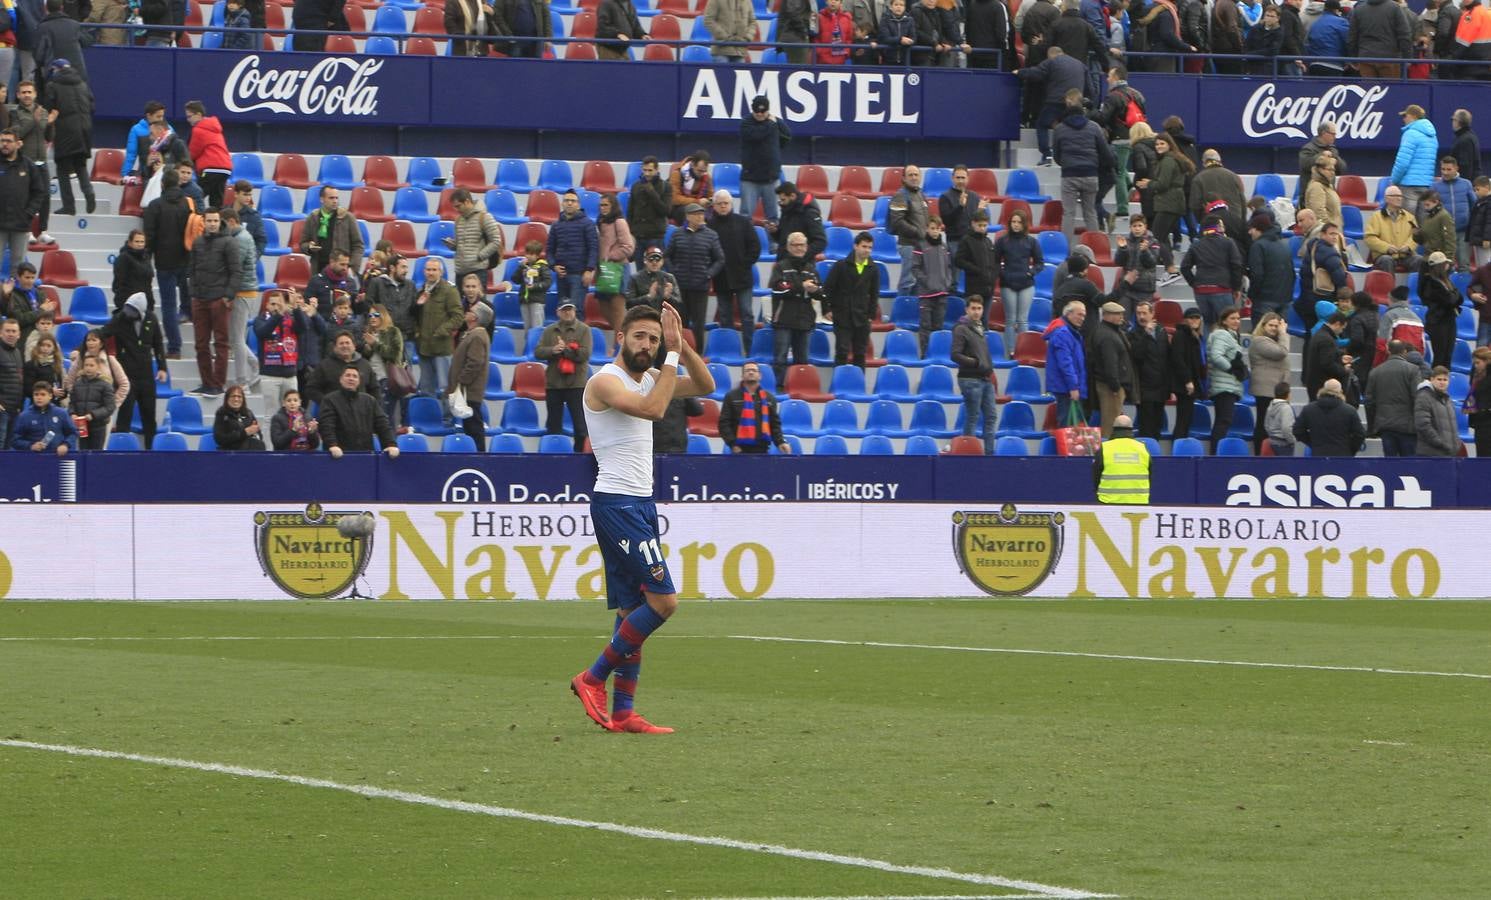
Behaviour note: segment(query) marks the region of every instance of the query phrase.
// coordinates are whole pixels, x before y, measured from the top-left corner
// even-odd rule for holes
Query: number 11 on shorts
[[[650,539],[638,543],[638,552],[642,557],[645,564],[652,565],[663,562],[663,555],[656,539]]]

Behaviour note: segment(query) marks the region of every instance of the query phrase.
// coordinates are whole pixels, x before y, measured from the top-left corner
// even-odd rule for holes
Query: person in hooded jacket
[[[143,231],[134,228],[116,255],[113,270],[112,293],[113,307],[116,311],[123,307],[126,300],[135,293],[142,293],[146,296],[149,310],[154,310],[154,293],[155,273],[146,244],[146,237]]]
[[[1282,316],[1293,296],[1295,270],[1289,246],[1277,224],[1267,215],[1255,214],[1248,224],[1252,240],[1247,256],[1248,295],[1252,305],[1252,317],[1255,324],[1267,313],[1272,312]]]
[[[1102,168],[1116,166],[1116,160],[1099,124],[1088,118],[1080,105],[1074,106],[1069,104],[1062,119],[1053,130],[1051,148],[1053,156],[1061,167],[1061,187],[1063,211],[1062,230],[1069,244],[1074,242],[1079,208],[1087,231],[1097,233],[1102,227],[1098,217],[1099,173]]]
[[[206,115],[206,107],[200,100],[191,100],[185,106],[185,115],[192,129],[188,147],[191,158],[195,164],[199,184],[210,207],[221,207],[224,203],[224,193],[233,168],[231,154],[225,140],[222,124],[217,117]]]
[[[160,293],[160,314],[164,325],[168,357],[179,358],[181,350],[180,311],[190,308],[189,252],[184,243],[185,227],[192,212],[179,186],[179,176],[173,168],[162,172],[162,193],[143,210],[143,224],[148,248],[153,256]]]
[[[1332,377],[1320,387],[1317,397],[1302,410],[1295,422],[1293,433],[1298,441],[1310,447],[1314,457],[1353,457],[1365,443],[1365,430],[1355,409],[1345,403],[1341,383]]]
[[[165,382],[168,377],[167,360],[160,325],[152,313],[147,295],[141,291],[128,297],[99,332],[104,339],[113,338],[116,347],[115,357],[128,378],[130,390],[119,404],[114,430],[124,433],[131,428],[134,409],[138,405],[145,449],[151,449],[156,431],[156,384]]]
[[[1405,209],[1421,219],[1419,207],[1421,197],[1430,190],[1436,176],[1439,156],[1439,144],[1435,127],[1427,118],[1423,108],[1411,103],[1402,112],[1403,125],[1399,148],[1395,157],[1390,176],[1390,183],[1402,187]]]
[[[1414,408],[1414,422],[1417,439],[1416,447],[1418,456],[1455,457],[1461,452],[1462,444],[1458,431],[1457,417],[1453,402],[1448,394],[1450,370],[1443,366],[1435,366],[1430,377],[1419,385],[1415,393]]]
[[[1365,387],[1374,362],[1379,321],[1376,301],[1367,292],[1357,292],[1352,295],[1352,311],[1348,319],[1345,335],[1347,343],[1344,350],[1353,358],[1352,368],[1359,386]]]
[[[1361,0],[1353,6],[1348,29],[1348,52],[1352,57],[1367,58],[1408,59],[1411,55],[1412,30],[1407,11],[1394,0]],[[1402,76],[1402,65],[1389,62],[1370,62],[1360,61],[1355,64],[1362,79],[1396,79]]]
[[[47,83],[44,106],[48,111],[48,120],[54,128],[53,150],[62,205],[55,213],[59,215],[76,215],[71,180],[76,176],[89,214],[96,211],[96,200],[87,167],[92,153],[92,123],[95,106],[94,96],[79,72],[61,59],[51,65],[52,76]]]

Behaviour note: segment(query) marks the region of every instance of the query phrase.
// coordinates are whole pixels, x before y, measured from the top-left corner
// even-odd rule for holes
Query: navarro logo
[[[1359,475],[1348,484],[1344,476],[1329,474],[1321,476],[1274,474],[1261,479],[1256,475],[1240,473],[1230,477],[1227,485],[1228,495],[1225,502],[1228,506],[1274,506],[1296,508],[1321,507],[1346,508],[1431,508],[1433,503],[1432,491],[1421,487],[1417,478],[1412,476],[1398,476],[1399,487],[1390,491],[1381,476],[1367,474]]]
[[[362,576],[370,560],[373,536],[348,538],[339,533],[337,523],[343,518],[363,514],[355,511],[325,512],[318,503],[310,503],[303,512],[257,512],[254,517],[257,555],[262,571],[287,593],[300,599],[326,599],[334,597],[353,585],[356,579]]]
[[[1243,129],[1249,137],[1263,137],[1279,134],[1306,141],[1318,133],[1319,126],[1328,120],[1336,124],[1338,137],[1346,139],[1374,140],[1382,131],[1384,114],[1373,107],[1387,94],[1389,88],[1382,86],[1336,85],[1325,89],[1319,96],[1308,96],[1275,98],[1276,85],[1269,83],[1258,87],[1248,100],[1243,110]]]
[[[1019,513],[1013,504],[1005,503],[999,512],[957,512],[953,514],[954,532],[954,548],[960,570],[984,592],[997,596],[1017,596],[1029,593],[1046,579],[1059,561],[1063,547],[1065,514],[1060,512],[1035,512]]]
[[[262,109],[286,115],[311,115],[365,117],[377,115],[379,86],[368,83],[369,79],[383,67],[383,60],[336,57],[323,58],[308,70],[275,68],[260,69],[260,55],[250,55],[243,58],[230,72],[223,86],[223,102],[229,111],[238,113]]]

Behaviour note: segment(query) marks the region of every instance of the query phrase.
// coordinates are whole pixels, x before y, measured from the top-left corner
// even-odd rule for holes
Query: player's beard
[[[622,359],[629,371],[636,374],[641,374],[646,372],[652,367],[653,359],[651,352],[646,350],[634,352],[629,351],[623,347],[622,352]]]

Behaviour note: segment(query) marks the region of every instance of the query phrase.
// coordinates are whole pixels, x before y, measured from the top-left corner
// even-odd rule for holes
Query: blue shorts
[[[658,538],[658,514],[653,499],[596,492],[593,496],[590,508],[597,539],[605,565],[608,608],[628,610],[645,603],[644,591],[661,595],[676,593]]]

